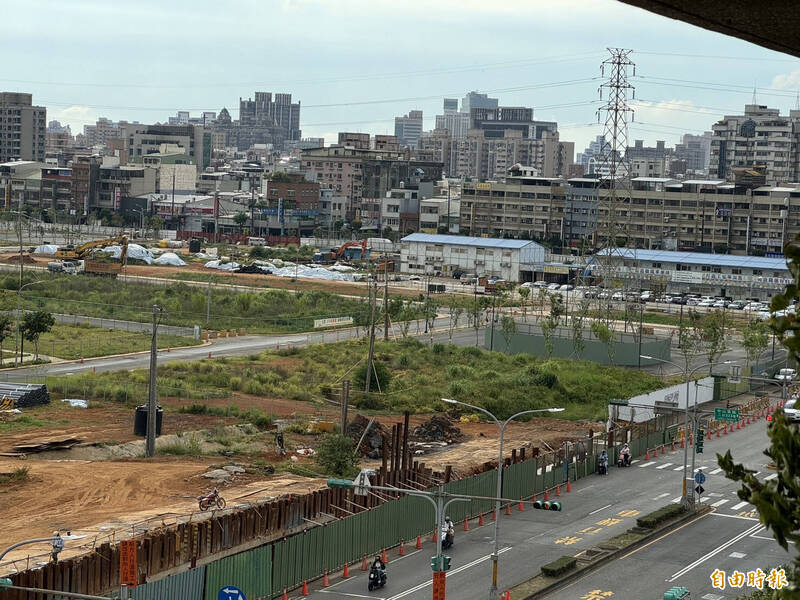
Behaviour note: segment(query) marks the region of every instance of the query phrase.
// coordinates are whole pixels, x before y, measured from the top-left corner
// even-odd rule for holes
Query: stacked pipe
[[[50,403],[50,396],[46,386],[41,384],[28,384],[0,383],[0,400],[7,399],[12,399],[14,408],[25,408]]]

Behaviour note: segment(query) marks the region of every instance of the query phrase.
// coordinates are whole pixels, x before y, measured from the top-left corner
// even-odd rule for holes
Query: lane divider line
[[[674,574],[670,579],[666,580],[670,584],[680,577],[706,561],[713,557],[742,539],[758,531],[764,527],[759,523],[738,534],[729,540],[695,561]]]

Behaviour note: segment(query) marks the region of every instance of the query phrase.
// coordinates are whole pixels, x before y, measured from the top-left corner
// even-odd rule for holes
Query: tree
[[[21,330],[23,339],[34,343],[35,347],[35,360],[39,359],[38,348],[38,343],[41,334],[50,331],[55,322],[55,320],[51,313],[44,311],[28,312],[24,315],[21,326]]]
[[[450,318],[449,323],[449,338],[452,342],[452,337],[454,329],[458,326],[458,323],[461,317],[465,310],[457,303],[455,299],[452,299],[449,303],[449,314]]]
[[[145,223],[146,229],[152,231],[154,239],[159,237],[159,231],[163,228],[164,222],[160,217],[155,215],[148,217]]]
[[[522,312],[523,320],[526,321],[527,319],[527,303],[531,293],[531,289],[527,287],[521,287],[518,291],[520,298],[520,305]]]
[[[339,477],[353,477],[359,472],[355,445],[354,441],[349,437],[340,433],[332,433],[325,436],[322,441],[316,449],[316,462],[327,474]]]
[[[770,333],[769,325],[764,321],[753,320],[746,326],[742,332],[742,339],[741,344],[746,352],[747,364],[757,363],[761,355],[766,349],[769,343]]]
[[[233,220],[239,228],[240,235],[241,233],[242,235],[244,227],[247,222],[249,217],[246,213],[242,212],[238,212],[233,216]]]
[[[590,303],[588,299],[580,299],[578,306],[578,310],[573,312],[571,323],[573,344],[573,348],[576,358],[580,359],[585,348],[584,329],[585,320],[588,315]]]
[[[2,366],[3,354],[3,343],[9,336],[11,332],[12,328],[12,320],[10,316],[6,315],[0,315],[0,366]]]
[[[609,326],[599,321],[593,321],[591,325],[591,330],[597,339],[606,346],[610,364],[614,365],[615,349],[615,341],[613,332]]]
[[[726,337],[725,316],[724,311],[713,311],[705,315],[700,322],[700,328],[703,341],[705,344],[705,352],[708,358],[709,363],[713,363],[720,358],[723,353],[727,350]],[[709,375],[712,368],[710,364],[709,369]]]
[[[509,355],[511,352],[511,342],[516,331],[516,322],[512,316],[504,315],[501,318],[501,328],[506,347],[506,351]]]

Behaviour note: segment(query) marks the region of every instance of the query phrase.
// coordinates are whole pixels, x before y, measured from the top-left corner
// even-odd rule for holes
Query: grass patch
[[[372,393],[367,403],[362,389],[351,387],[351,403],[379,412],[428,412],[444,410],[441,397],[449,397],[480,405],[502,418],[522,410],[562,406],[567,410],[558,417],[595,420],[607,418],[607,402],[614,398],[627,398],[664,387],[668,382],[648,373],[572,360],[545,360],[523,355],[510,356],[503,353],[444,345],[432,348],[411,339],[397,342],[375,342],[375,362],[384,366],[391,376],[386,387]],[[170,363],[159,367],[158,382],[160,394],[180,397],[193,403],[179,409],[184,412],[239,418],[263,428],[272,423],[268,414],[240,410],[236,407],[208,407],[205,402],[211,398],[234,398],[235,386],[241,385],[243,393],[269,398],[321,402],[347,373],[353,373],[366,354],[365,342],[360,340],[281,351],[268,351],[256,356]],[[88,373],[47,379],[50,391],[56,393],[65,387],[78,391],[86,398],[110,398],[131,404],[143,403],[147,396],[147,370],[137,370],[130,372]]]
[[[51,422],[28,415],[21,415],[14,419],[6,421],[0,421],[0,433],[11,433],[35,427],[43,427],[51,424]]]
[[[8,485],[26,482],[30,479],[29,467],[25,466],[14,469],[11,473],[5,474],[0,474],[0,485]]]
[[[205,404],[191,404],[191,405],[180,407],[178,412],[196,415],[209,415],[221,417],[234,417],[245,423],[249,423],[260,429],[267,429],[274,423],[274,416],[265,412],[254,409],[244,410],[232,405],[225,407],[211,407]]]
[[[196,456],[202,454],[200,442],[194,435],[190,437],[182,438],[172,442],[157,446],[156,453],[159,455],[163,455],[184,456],[189,455]]]
[[[577,558],[572,556],[562,556],[562,557],[550,563],[543,565],[541,569],[542,574],[549,577],[556,577],[569,571],[575,568],[577,564]]]
[[[665,522],[681,515],[686,511],[685,507],[681,504],[670,504],[644,516],[637,518],[637,526],[648,529],[652,529]]]

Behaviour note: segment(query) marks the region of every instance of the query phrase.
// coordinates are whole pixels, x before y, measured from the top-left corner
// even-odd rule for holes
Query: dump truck
[[[67,259],[76,263],[78,271],[83,271],[89,274],[117,276],[126,264],[128,241],[128,237],[124,235],[88,242],[77,247],[67,246],[58,249],[55,254],[55,258]],[[121,248],[121,257],[119,263],[108,263],[89,259],[93,250],[119,244]]]

